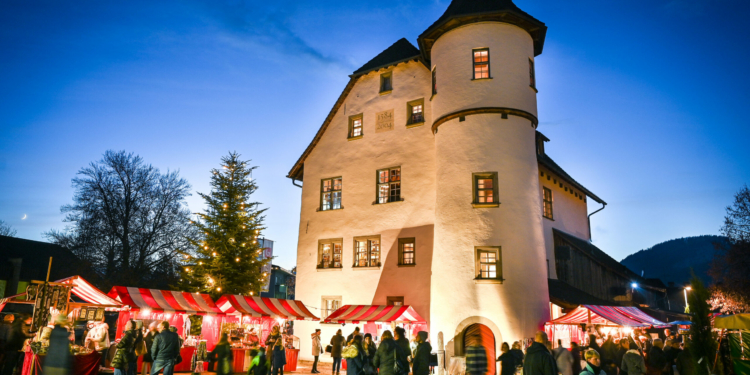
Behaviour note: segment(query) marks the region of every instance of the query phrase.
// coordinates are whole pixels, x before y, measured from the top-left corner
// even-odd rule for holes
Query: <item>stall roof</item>
[[[216,304],[221,311],[228,314],[235,314],[248,315],[254,317],[267,317],[287,319],[320,321],[320,319],[314,315],[306,308],[302,302],[294,300],[236,295],[224,295],[218,299]]]
[[[582,305],[565,315],[550,322],[552,324],[584,324],[589,323],[593,324],[637,327],[664,326],[668,325],[643,313],[635,307],[623,307],[592,305]]]
[[[59,280],[53,282],[58,283],[73,284],[75,285],[70,292],[80,298],[87,303],[101,305],[120,307],[123,304],[111,298],[102,292],[80,276],[73,276]],[[0,304],[3,304],[7,302],[13,302],[10,300],[26,295],[26,293],[19,294],[0,299]]]
[[[424,323],[425,321],[411,306],[407,305],[395,306],[397,305],[345,305],[328,316],[323,323],[348,323],[357,324],[361,322],[414,323]]]
[[[193,293],[177,291],[169,291],[152,289],[118,286],[114,286],[107,295],[127,305],[133,310],[149,310],[155,312],[178,313],[185,313],[201,315],[225,315],[216,305],[208,294]]]
[[[729,315],[719,316],[715,317],[714,322],[714,328],[733,329],[739,329],[746,330],[750,329],[750,314],[737,314],[735,315]]]

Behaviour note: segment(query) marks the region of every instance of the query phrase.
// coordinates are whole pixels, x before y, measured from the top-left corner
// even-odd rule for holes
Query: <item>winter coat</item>
[[[557,375],[557,367],[554,359],[544,344],[534,342],[527,350],[523,366],[523,375]]]
[[[275,335],[272,334],[268,336],[265,342],[266,347],[273,347],[278,339],[281,338],[280,334],[277,334]]]
[[[341,358],[342,356],[342,352],[345,338],[341,335],[338,334],[333,336],[330,342],[330,344],[332,347],[331,354],[333,358]]]
[[[216,371],[216,375],[229,375],[233,373],[233,354],[230,345],[226,344],[219,344],[210,352],[209,357],[212,358],[216,358],[216,364],[217,362]]]
[[[516,370],[516,357],[509,351],[504,353],[498,357],[497,361],[501,363],[501,375],[514,375]]]
[[[323,351],[320,336],[314,333],[313,335],[312,333],[312,355],[315,356],[319,356]]]
[[[510,349],[509,353],[512,354],[516,361],[516,367],[521,366],[523,366],[524,360],[524,356],[525,358],[523,351],[519,349]]]
[[[580,374],[581,375],[606,375],[605,371],[600,368],[599,373],[595,373],[596,371],[589,362],[588,364],[587,362],[586,366]]]
[[[134,346],[136,339],[136,334],[135,330],[129,330],[124,332],[124,334],[119,343],[116,344],[116,352],[111,364],[112,367],[118,369],[126,369],[128,363],[134,361]]]
[[[645,375],[647,371],[644,359],[638,350],[628,350],[624,355],[621,362],[620,366],[621,372],[625,373],[628,375]]]
[[[621,368],[623,358],[625,354],[625,353],[629,350],[624,348],[620,345],[614,361],[616,366],[619,368]]]
[[[34,336],[35,335],[29,332],[29,325],[23,323],[20,318],[17,318],[12,325],[8,341],[5,346],[5,351],[19,351],[23,348],[25,340]]]
[[[559,347],[553,350],[553,355],[555,359],[558,370],[562,375],[573,375],[573,361],[574,361],[572,353],[563,347]]]
[[[413,356],[412,363],[412,371],[413,375],[428,375],[430,366],[430,356],[432,349],[431,344],[425,341],[418,344]]]
[[[283,346],[274,346],[273,349],[273,359],[272,363],[275,368],[283,368],[283,367],[286,363],[286,355],[285,350]]]
[[[668,361],[666,356],[663,351],[659,347],[653,346],[648,353],[648,358],[647,365],[649,374],[659,374],[665,371]]]
[[[407,357],[412,355],[409,340],[403,337],[395,341],[401,348],[403,350]]]
[[[571,349],[571,353],[573,360],[573,374],[581,374],[579,373],[583,370],[581,367],[581,352],[580,348],[576,347]]]
[[[180,339],[177,333],[165,330],[156,336],[153,342],[151,350],[151,355],[154,362],[172,360],[176,359],[180,352]]]
[[[379,371],[378,375],[407,375],[405,374],[395,374],[394,368],[396,359],[399,361],[404,371],[408,371],[408,363],[406,354],[400,346],[392,339],[385,339],[380,343],[373,360],[373,365],[380,370]]]
[[[367,356],[361,346],[357,346],[358,351],[356,356],[352,358],[346,358],[347,370],[347,375],[363,375],[364,366],[367,360]]]
[[[680,375],[695,375],[696,373],[694,365],[691,354],[689,349],[685,349],[680,352],[677,356],[676,361],[677,369]]]
[[[144,335],[144,343],[146,347],[146,352],[143,356],[143,362],[151,363],[153,360],[151,354],[151,349],[155,338],[158,334],[158,332],[153,332],[149,331],[145,337]]]
[[[65,375],[70,373],[72,362],[72,358],[70,350],[69,332],[64,328],[58,325],[52,330],[49,340],[49,346],[47,354],[44,361],[44,373],[49,374]]]
[[[247,375],[267,375],[270,371],[270,362],[266,360],[265,351],[260,350],[257,356],[252,361],[248,371]]]

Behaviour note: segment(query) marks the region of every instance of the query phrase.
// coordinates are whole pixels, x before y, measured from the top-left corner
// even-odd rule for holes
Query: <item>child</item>
[[[276,340],[273,349],[273,359],[272,363],[273,367],[272,375],[283,375],[283,368],[286,363],[286,356],[284,347],[281,338]]]

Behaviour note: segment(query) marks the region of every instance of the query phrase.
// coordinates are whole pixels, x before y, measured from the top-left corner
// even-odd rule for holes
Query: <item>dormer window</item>
[[[380,78],[380,93],[387,93],[392,91],[393,90],[392,83],[392,72],[389,72],[381,74]]]
[[[490,75],[489,48],[485,48],[481,49],[473,49],[473,67],[474,71],[473,75],[473,79],[484,79],[491,78]]]

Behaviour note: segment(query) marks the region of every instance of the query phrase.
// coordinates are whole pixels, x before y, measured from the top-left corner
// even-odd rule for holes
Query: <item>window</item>
[[[436,74],[436,66],[432,71],[432,94],[433,96],[437,94]]]
[[[348,139],[357,139],[363,137],[363,114],[352,116],[349,119],[349,134]]]
[[[338,209],[342,208],[341,204],[342,192],[342,178],[340,177],[325,179],[321,180],[321,195],[320,210],[322,211]]]
[[[392,72],[387,72],[380,75],[380,93],[384,93],[389,92],[393,90],[392,85],[392,76],[393,78]]]
[[[474,70],[473,79],[481,79],[490,78],[489,55],[489,51],[488,47],[483,49],[477,49],[473,50],[473,66]]]
[[[407,126],[412,125],[420,124],[424,123],[424,99],[421,99],[413,101],[407,103]]]
[[[498,192],[498,181],[497,172],[482,172],[482,173],[473,173],[473,201],[472,203],[474,207],[499,207]]]
[[[531,59],[529,59],[530,79],[530,86],[535,89],[536,89],[535,72],[534,61]]]
[[[354,263],[353,267],[380,267],[380,236],[372,236],[368,237],[354,237]]]
[[[488,280],[503,281],[502,272],[501,249],[500,247],[488,246],[490,247],[475,247],[476,269],[476,280]]]
[[[391,296],[387,297],[387,305],[390,306],[403,306],[404,304],[404,297],[402,296],[394,297],[396,296]]]
[[[543,216],[549,219],[553,219],[553,199],[551,190],[543,186]]]
[[[379,204],[400,201],[402,200],[400,195],[401,187],[401,182],[400,175],[401,177],[400,167],[394,167],[377,171],[377,203]]]
[[[415,265],[415,238],[399,238],[399,266],[411,266]]]
[[[342,244],[343,240],[340,238],[338,239],[333,239],[319,240],[318,258],[318,262],[317,269],[338,268],[342,268]]]
[[[333,297],[327,296],[322,297],[321,312],[321,320],[327,317],[341,307],[342,303],[342,298],[339,296]]]

